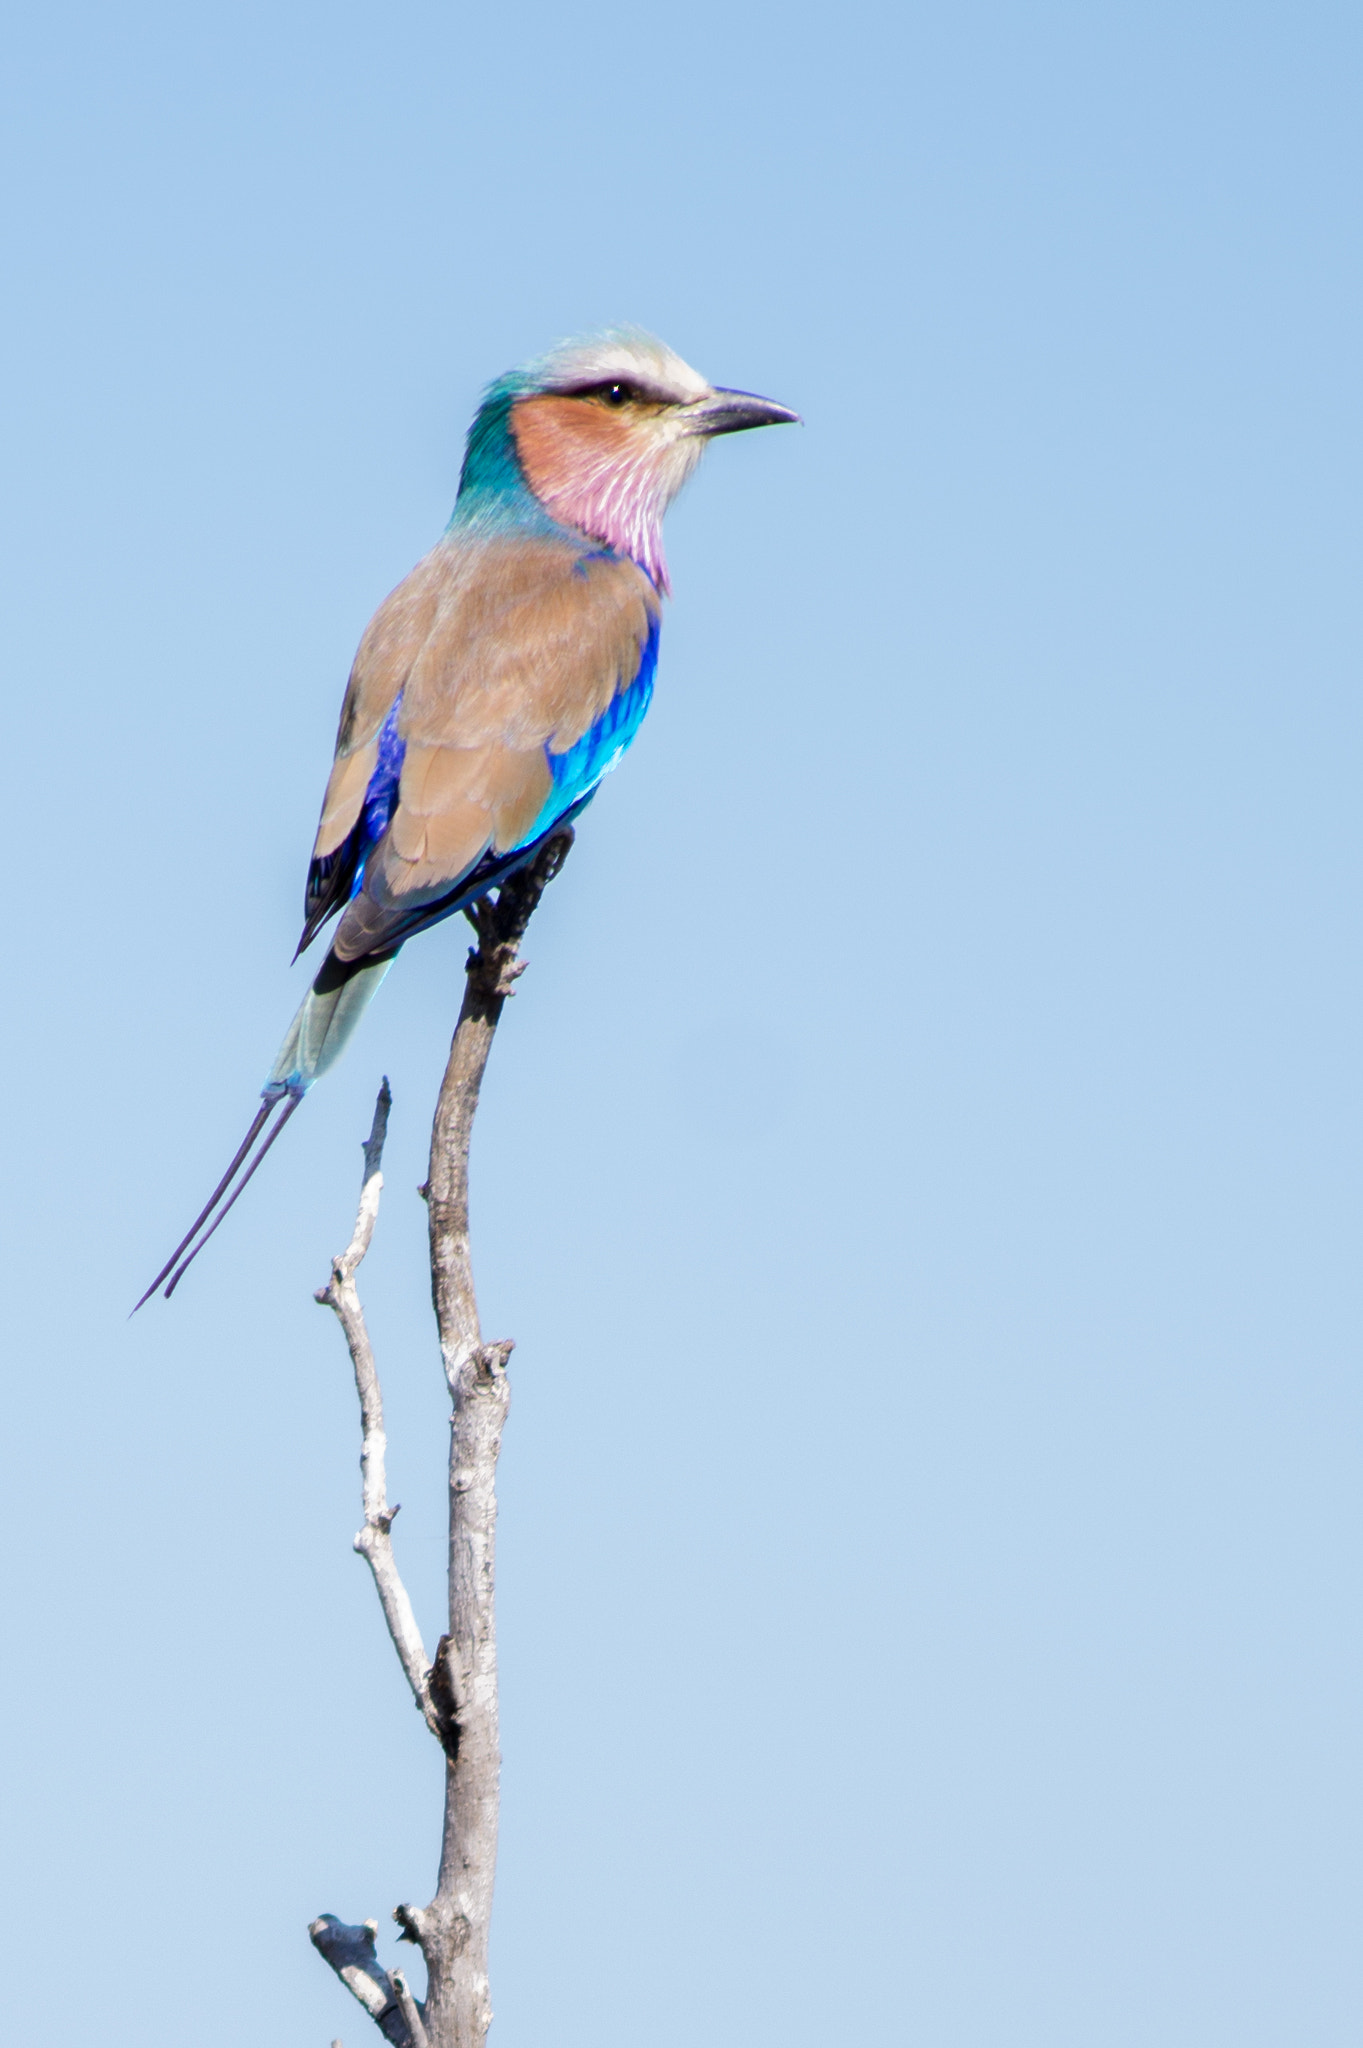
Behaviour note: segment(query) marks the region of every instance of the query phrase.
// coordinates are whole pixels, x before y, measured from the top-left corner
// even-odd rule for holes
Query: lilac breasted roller
[[[309,1087],[336,1061],[404,942],[494,890],[585,806],[635,737],[653,694],[662,599],[670,590],[660,534],[664,513],[714,436],[797,419],[788,408],[749,393],[712,386],[664,345],[638,330],[616,330],[564,346],[490,385],[470,427],[454,513],[441,539],[378,609],[360,641],[341,710],[335,752],[307,878],[300,953],[335,916],[330,948],[281,1045],[248,1133],[212,1198],[141,1300],[168,1279],[167,1296],[227,1212]]]

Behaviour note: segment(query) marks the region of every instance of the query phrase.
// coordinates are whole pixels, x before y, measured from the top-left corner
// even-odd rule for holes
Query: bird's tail
[[[165,1283],[164,1294],[168,1300],[191,1264],[227,1215],[313,1082],[336,1062],[392,963],[394,953],[358,964],[342,963],[329,953],[294,1017],[262,1091],[262,1102],[235,1156],[203,1210],[135,1306],[133,1314]]]
[[[262,1093],[267,1097],[284,1093],[300,1097],[340,1056],[391,965],[396,951],[358,964],[342,962],[329,953],[288,1029]]]

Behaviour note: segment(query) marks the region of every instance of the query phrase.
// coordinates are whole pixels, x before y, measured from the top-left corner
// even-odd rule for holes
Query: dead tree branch
[[[402,1972],[395,1969],[391,1974],[391,1980],[401,2014],[407,2025],[414,2048],[429,2048],[429,2038],[426,2031],[421,2007],[412,1995]]]
[[[370,1921],[358,1926],[347,1925],[328,1913],[311,1923],[308,1931],[315,1947],[374,2020],[393,2048],[427,2048],[427,2038],[418,2012],[415,2031],[404,2007],[412,2004],[409,1992],[404,2000],[397,1989],[400,1973],[390,1976],[377,1961],[375,1946],[377,1923]]]
[[[523,967],[517,951],[544,889],[559,870],[573,840],[570,831],[550,841],[535,861],[469,914],[479,940],[467,963],[466,988],[433,1123],[427,1196],[433,1297],[444,1368],[453,1403],[449,1468],[448,1633],[441,1646],[456,1705],[457,1741],[447,1755],[444,1835],[436,1897],[424,1913],[410,1915],[405,1929],[422,1947],[428,1970],[426,2026],[436,2048],[481,2048],[491,2017],[487,1955],[498,1830],[500,1767],[494,1591],[497,1459],[510,1395],[506,1371],[511,1342],[483,1343],[477,1309],[469,1244],[468,1153],[483,1074],[504,1004]]]
[[[370,1565],[386,1624],[416,1703],[437,1739],[444,1740],[444,1727],[429,1684],[429,1664],[409,1596],[397,1570],[390,1530],[397,1510],[386,1505],[386,1447],[381,1390],[355,1276],[372,1239],[383,1182],[380,1168],[392,1096],[385,1076],[377,1099],[370,1136],[364,1147],[365,1167],[355,1227],[348,1249],[333,1260],[330,1282],[315,1297],[320,1304],[331,1307],[340,1321],[351,1356],[362,1419],[361,1471],[364,1524],[353,1544]]]
[[[495,1620],[496,1467],[509,1399],[506,1365],[513,1343],[482,1340],[469,1245],[469,1148],[484,1070],[502,1011],[524,966],[517,953],[530,919],[573,843],[570,829],[547,842],[534,861],[466,913],[477,935],[433,1125],[427,1197],[433,1299],[444,1370],[452,1402],[449,1468],[448,1625],[429,1668],[413,1612],[393,1559],[384,1472],[385,1441],[379,1383],[354,1277],[372,1236],[382,1182],[379,1167],[390,1099],[385,1081],[375,1112],[354,1236],[317,1299],[335,1310],[347,1338],[361,1407],[364,1526],[354,1544],[370,1564],[388,1628],[417,1704],[445,1752],[445,1816],[436,1896],[427,1908],[398,1905],[393,1914],[404,1938],[421,1947],[429,1981],[424,2006],[413,1998],[400,1972],[384,1973],[374,1957],[374,1922],[355,1929],[325,1915],[309,1929],[315,1944],[397,2048],[482,2048],[491,2017],[487,1955],[498,1830],[500,1769]]]

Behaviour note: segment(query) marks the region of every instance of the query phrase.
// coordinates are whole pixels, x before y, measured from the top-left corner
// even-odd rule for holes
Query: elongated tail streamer
[[[287,1099],[276,1122],[270,1130],[237,1185],[208,1228],[175,1270],[165,1289],[165,1298],[169,1299],[191,1264],[214,1234],[238,1199],[302,1099],[300,1094]],[[266,1103],[267,1110],[273,1107],[274,1103]]]
[[[164,1295],[168,1300],[187,1269],[235,1203],[312,1082],[336,1061],[392,963],[391,954],[353,967],[328,958],[312,987],[307,991],[287,1033],[265,1087],[264,1098],[240,1147],[207,1204],[133,1309],[135,1314],[168,1279]],[[274,1108],[286,1097],[282,1111],[252,1158],[250,1154]]]
[[[155,1278],[135,1305],[132,1313],[136,1313],[159,1288],[212,1212],[234,1178],[275,1106],[274,1100],[266,1099],[256,1113],[245,1137],[209,1200]]]

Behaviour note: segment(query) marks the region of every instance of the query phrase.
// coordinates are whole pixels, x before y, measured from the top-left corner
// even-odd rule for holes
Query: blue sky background
[[[377,1916],[433,1887],[440,1777],[355,1557],[357,1420],[340,1333],[310,1298],[348,1232],[375,1085],[395,1087],[386,1205],[364,1283],[386,1384],[399,1550],[429,1641],[439,1632],[444,1411],[414,1190],[461,980],[462,929],[423,938],[172,1306],[124,1317],[234,1146],[302,982],[287,966],[341,688],[363,623],[448,517],[466,421],[484,380],[564,334],[619,318],[650,325],[710,375],[798,406],[808,427],[719,445],[669,524],[675,585],[654,712],[541,912],[491,1071],[476,1147],[475,1231],[487,1329],[519,1338],[501,1489],[505,1808],[494,1952],[496,2048],[813,2048],[830,2040],[988,2048],[1345,2048],[1363,2026],[1363,1396],[1360,1392],[1360,16],[1346,5],[693,6],[680,10],[51,5],[9,23],[3,94],[7,908],[4,1877],[12,2037],[117,2048],[281,2048],[378,2038],[306,1942],[312,1915]]]

